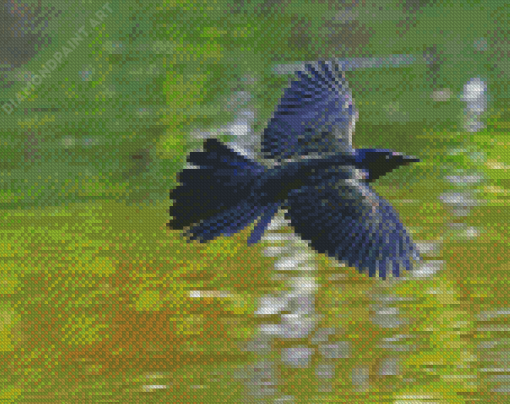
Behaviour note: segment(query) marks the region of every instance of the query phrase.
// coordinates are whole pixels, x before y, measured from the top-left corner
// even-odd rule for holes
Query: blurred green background
[[[396,292],[413,300],[412,306],[401,302],[399,308],[415,319],[415,328],[402,331],[417,337],[419,349],[407,354],[403,376],[371,379],[370,388],[361,394],[347,379],[354,365],[362,362],[371,369],[380,359],[376,343],[391,336],[368,321],[369,310],[362,293],[381,287],[381,282],[317,255],[321,289],[318,304],[326,315],[323,326],[341,324],[343,337],[355,344],[356,353],[338,365],[334,391],[320,398],[334,402],[405,402],[406,395],[424,396],[431,402],[505,402],[508,396],[482,370],[489,365],[478,344],[508,341],[507,318],[494,317],[487,329],[479,313],[507,307],[509,163],[509,5],[507,1],[437,1],[417,0],[315,1],[246,0],[224,1],[110,1],[45,2],[5,0],[2,26],[0,114],[0,273],[2,281],[0,315],[0,399],[6,402],[242,402],[243,382],[231,376],[252,358],[238,347],[255,333],[257,297],[284,288],[269,272],[276,259],[262,256],[262,246],[246,247],[249,230],[205,245],[187,244],[179,233],[167,231],[169,190],[176,186],[176,173],[183,167],[187,153],[201,145],[196,133],[215,130],[222,141],[235,140],[221,129],[247,107],[256,111],[254,129],[261,133],[291,76],[273,74],[276,65],[320,59],[412,55],[416,62],[404,66],[360,69],[346,72],[360,115],[354,139],[356,147],[382,147],[420,156],[422,162],[414,168],[395,173],[375,184],[379,194],[391,199],[405,223],[420,240],[442,240],[441,258],[449,263],[448,270],[423,282],[412,281],[396,285]],[[438,198],[449,186],[437,180],[441,174],[459,169],[483,172],[488,181],[476,190],[488,203],[475,208],[464,222],[485,227],[482,238],[460,242],[445,234],[444,225],[456,220]],[[462,128],[464,103],[460,98],[465,82],[476,76],[489,83],[489,107],[482,117],[488,128],[473,135]],[[294,388],[315,376],[307,371],[284,375],[284,384],[299,402],[317,402],[318,387]],[[35,33],[26,43],[15,32],[16,22],[36,21]],[[70,49],[46,78],[34,80],[59,52],[64,53]],[[87,32],[72,50],[68,41],[77,37],[80,26]],[[345,276],[341,284],[326,280],[339,270]],[[21,102],[13,102],[30,83],[35,83]],[[201,290],[203,298],[192,298],[189,292]],[[437,93],[446,94],[443,101],[434,101]],[[251,95],[238,100],[239,91]],[[31,52],[15,53],[22,46]]]

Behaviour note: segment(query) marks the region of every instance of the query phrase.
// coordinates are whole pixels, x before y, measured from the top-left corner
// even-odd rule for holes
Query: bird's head
[[[411,163],[420,161],[417,157],[404,155],[404,154],[385,149],[357,149],[355,152],[356,162],[357,168],[368,171],[368,175],[367,182],[372,182],[399,167],[403,165],[407,165]]]

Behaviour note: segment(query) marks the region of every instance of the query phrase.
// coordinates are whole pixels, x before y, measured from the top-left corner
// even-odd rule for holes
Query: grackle
[[[352,136],[357,114],[349,88],[342,71],[335,62],[319,62],[306,65],[286,90],[263,135],[262,150],[263,156],[274,161],[273,167],[269,168],[238,153],[215,139],[209,139],[204,142],[203,151],[190,153],[187,160],[194,167],[185,169],[178,174],[179,185],[169,193],[174,202],[170,209],[169,228],[183,230],[187,239],[207,242],[219,236],[231,236],[254,222],[255,226],[248,240],[248,245],[258,242],[280,207],[287,208],[286,215],[295,231],[317,251],[346,262],[360,271],[367,269],[370,277],[378,274],[385,279],[387,271],[392,271],[394,276],[399,276],[399,269],[411,269],[413,260],[420,259],[416,248],[390,203],[378,195],[369,184],[399,166],[420,161],[414,157],[384,149],[353,149]]]

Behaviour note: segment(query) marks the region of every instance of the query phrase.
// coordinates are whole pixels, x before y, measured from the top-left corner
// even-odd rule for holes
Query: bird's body
[[[306,72],[298,72],[299,80],[293,81],[285,93],[263,136],[262,151],[265,156],[276,161],[274,167],[268,168],[237,153],[215,139],[208,139],[204,144],[204,151],[191,153],[187,160],[199,169],[184,169],[179,176],[180,185],[170,193],[175,202],[169,211],[173,218],[168,225],[174,229],[185,229],[189,239],[207,242],[221,235],[233,235],[256,220],[256,224],[248,241],[249,245],[258,242],[279,208],[283,206],[288,208],[287,216],[296,232],[317,251],[345,261],[361,270],[367,267],[370,277],[378,271],[381,277],[385,277],[388,269],[398,276],[400,268],[410,269],[412,259],[419,258],[414,245],[391,205],[373,190],[370,183],[397,167],[419,160],[387,149],[353,149],[352,134],[356,118],[356,113],[350,91],[335,63],[320,62],[314,65],[307,65]]]
[[[288,162],[282,165],[267,170],[260,176],[255,193],[266,193],[270,195],[270,199],[284,203],[291,191],[302,187],[309,184],[309,179],[315,172],[333,167],[341,167],[345,170],[351,172],[355,167],[355,155],[337,154],[323,158],[310,159]]]

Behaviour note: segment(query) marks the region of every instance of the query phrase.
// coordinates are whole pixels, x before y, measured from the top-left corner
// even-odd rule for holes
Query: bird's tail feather
[[[205,242],[222,235],[228,236],[240,231],[257,219],[262,214],[267,221],[268,206],[258,203],[253,194],[253,188],[257,180],[265,170],[264,166],[237,153],[215,139],[208,139],[204,144],[204,151],[189,153],[188,162],[198,167],[183,170],[178,177],[180,185],[171,192],[170,196],[174,203],[170,210],[170,215],[174,217],[168,224],[171,229],[186,229],[185,234],[189,240],[198,240]]]

